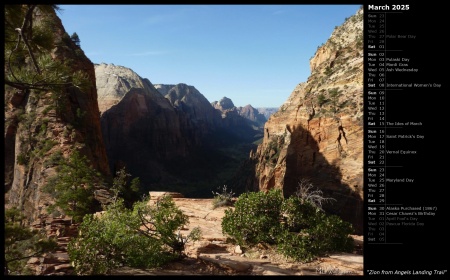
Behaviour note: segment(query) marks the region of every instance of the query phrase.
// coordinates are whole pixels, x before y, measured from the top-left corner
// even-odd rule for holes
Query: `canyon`
[[[193,86],[185,84],[154,84],[147,78],[143,78],[129,68],[112,64],[93,64],[80,47],[71,41],[56,13],[34,13],[38,25],[51,22],[54,34],[50,55],[54,61],[66,62],[73,71],[81,71],[87,77],[87,88],[68,87],[61,93],[5,86],[5,208],[16,206],[27,216],[26,225],[36,225],[43,221],[49,226],[59,220],[65,227],[68,217],[55,212],[50,213],[46,210],[54,203],[52,196],[42,190],[58,170],[54,163],[55,153],[67,159],[75,150],[85,155],[94,169],[104,177],[106,182],[111,182],[116,172],[123,168],[141,180],[141,195],[156,191],[181,193],[189,205],[204,205],[212,196],[211,191],[225,183],[238,194],[250,191],[266,191],[272,189],[281,189],[285,197],[295,194],[300,183],[306,180],[333,200],[323,206],[326,211],[352,223],[355,229],[355,236],[361,236],[363,229],[363,30],[363,12],[362,8],[334,30],[327,42],[320,46],[310,61],[311,74],[306,82],[299,83],[282,106],[265,110],[250,106],[236,107],[228,97],[211,102]],[[97,201],[108,200],[109,190],[107,184],[96,186]],[[351,273],[359,274],[362,269],[359,259]],[[58,234],[63,246],[67,239],[61,230]],[[42,264],[39,259],[33,259],[37,267]],[[228,253],[228,245],[219,249]],[[210,242],[203,247],[216,247]]]

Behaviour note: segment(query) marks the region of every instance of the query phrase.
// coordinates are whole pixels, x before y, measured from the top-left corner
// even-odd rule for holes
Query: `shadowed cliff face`
[[[143,183],[152,184],[156,182],[163,184],[167,176],[164,164],[176,158],[184,158],[188,156],[190,148],[195,141],[195,137],[186,137],[190,127],[183,115],[179,115],[172,106],[161,107],[141,88],[132,88],[118,103],[104,112],[101,118],[103,135],[107,149],[108,157],[112,171],[115,172],[125,166],[133,176],[140,177]]]
[[[323,206],[330,213],[336,214],[353,224],[358,233],[362,233],[363,181],[363,152],[362,147],[363,131],[362,127],[348,119],[340,122],[333,119],[315,119],[317,120],[293,122],[284,121],[285,128],[282,134],[273,127],[266,125],[264,140],[252,157],[256,162],[256,175],[253,188],[258,188],[263,191],[274,188],[281,188],[286,197],[295,193],[302,179],[307,179],[316,187],[323,191],[325,197],[330,197],[337,200]],[[277,118],[272,119],[275,123]]]
[[[245,107],[236,107],[230,98],[224,97],[219,101],[211,102],[211,105],[218,111],[219,111],[222,117],[222,125],[228,132],[236,137],[242,142],[251,143],[258,140],[262,137],[262,127],[264,124],[265,120],[263,115],[260,115],[258,111],[249,105]],[[261,120],[262,117],[264,120]]]
[[[243,107],[238,107],[238,111],[240,115],[249,121],[250,125],[254,125],[256,127],[260,127],[262,128],[267,120],[265,116],[256,109],[250,105],[247,105]]]
[[[336,199],[333,203],[327,203],[323,208],[331,213],[336,214],[353,224],[358,233],[362,233],[363,177],[363,78],[362,9],[353,16],[346,20],[342,26],[336,28],[328,41],[318,49],[310,63],[311,74],[307,82],[301,83],[296,87],[289,98],[265,124],[263,141],[251,157],[251,161],[256,162],[252,189],[266,190],[274,188],[282,189],[285,197],[295,193],[300,180],[307,179],[316,187],[323,191],[324,196]]]
[[[50,53],[53,60],[60,62],[67,62],[73,72],[80,70],[88,76],[88,87],[82,90],[72,87],[64,89],[56,96],[54,92],[33,90],[23,91],[6,87],[4,96],[5,100],[5,207],[16,206],[27,216],[30,223],[34,222],[38,217],[47,215],[46,207],[52,202],[52,198],[42,191],[42,187],[47,183],[49,178],[56,174],[56,168],[51,159],[55,153],[60,153],[63,157],[67,157],[75,150],[79,150],[81,154],[86,155],[93,167],[107,177],[110,176],[106,153],[101,133],[94,67],[92,63],[84,54],[82,50],[71,41],[55,12],[49,14],[40,12],[37,7],[33,24],[38,24],[47,21],[51,23],[54,37],[53,48]],[[58,106],[62,107],[58,111],[54,108]]]
[[[183,84],[177,85],[157,85],[157,89],[148,79],[142,78],[129,68],[107,64],[100,64],[95,67],[97,78],[97,87],[99,91],[99,104],[102,109],[101,124],[111,170],[113,174],[124,166],[133,177],[139,177],[143,187],[143,192],[150,190],[176,190],[187,194],[183,189],[183,185],[189,185],[194,181],[205,180],[218,172],[211,172],[204,168],[206,163],[203,155],[207,153],[203,146],[205,136],[214,133],[215,125],[220,117],[203,96],[195,88]],[[170,94],[169,98],[165,98],[162,93]]]
[[[127,67],[101,63],[95,65],[96,83],[98,90],[98,100],[101,113],[101,121],[102,133],[105,143],[110,169],[113,174],[125,167],[128,172],[134,177],[139,177],[142,183],[147,187],[157,184],[165,184],[175,179],[169,174],[165,165],[176,158],[184,158],[189,154],[190,148],[198,139],[189,122],[183,113],[177,111],[164,96],[160,94],[148,79],[144,79]]]
[[[170,102],[174,107],[185,113],[188,118],[199,131],[203,137],[217,129],[222,127],[222,120],[219,111],[215,110],[210,103],[195,87],[181,83],[176,85],[155,85],[155,88],[163,94]]]
[[[253,145],[254,137],[257,132],[246,119],[239,115],[235,106],[223,117],[195,87],[180,83],[175,85],[153,84],[147,79],[142,78],[129,68],[108,64],[99,64],[95,66],[99,95],[99,105],[102,110],[101,121],[111,172],[116,172],[124,166],[132,176],[140,178],[144,190],[161,190],[178,191],[189,197],[211,197],[211,189],[216,189],[218,185],[226,184],[231,175],[239,166],[239,161],[245,158]]]
[[[287,145],[285,168],[286,170],[283,181],[283,190],[285,197],[294,194],[301,179],[308,179],[315,187],[323,191],[324,197],[330,197],[336,199],[323,205],[324,209],[330,213],[335,214],[352,223],[358,233],[362,233],[363,203],[360,193],[359,188],[362,188],[362,170],[353,178],[352,185],[349,184],[348,180],[344,180],[341,168],[343,164],[340,159],[336,159],[332,162],[328,162],[327,158],[321,153],[319,144],[310,133],[301,126],[292,128],[291,141]]]

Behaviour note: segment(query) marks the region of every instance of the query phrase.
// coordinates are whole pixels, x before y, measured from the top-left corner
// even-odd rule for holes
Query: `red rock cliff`
[[[282,189],[285,196],[289,196],[295,192],[301,179],[308,179],[316,187],[323,191],[324,195],[337,200],[324,206],[327,211],[340,215],[343,219],[352,222],[358,232],[362,232],[363,168],[363,46],[362,42],[363,28],[363,12],[361,8],[355,15],[349,18],[340,26],[335,29],[328,41],[319,48],[310,62],[311,74],[307,81],[298,85],[284,104],[269,118],[264,128],[264,139],[255,153],[251,155],[251,159],[257,161],[254,188],[263,191],[274,188]]]
[[[62,63],[66,63],[73,72],[80,70],[86,75],[88,84],[86,89],[82,90],[72,87],[68,87],[57,95],[50,91],[22,90],[7,86],[5,88],[5,206],[18,206],[28,218],[31,223],[41,215],[47,215],[46,209],[51,199],[41,188],[56,171],[51,157],[56,153],[60,153],[67,158],[71,152],[76,149],[87,156],[93,166],[106,176],[110,175],[107,158],[100,127],[100,115],[97,100],[94,66],[81,49],[72,41],[62,25],[54,10],[44,13],[42,9],[48,10],[48,6],[37,6],[33,14],[33,23],[37,28],[41,24],[50,24],[54,36],[50,53],[52,60]],[[5,28],[13,28],[16,26],[8,26]]]

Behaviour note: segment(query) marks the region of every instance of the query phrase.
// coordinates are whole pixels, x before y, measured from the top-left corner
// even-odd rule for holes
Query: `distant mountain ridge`
[[[277,112],[279,108],[277,107],[259,107],[257,108],[256,108],[259,112],[265,116],[266,120],[268,120],[272,114],[276,113]]]
[[[250,104],[243,107],[237,107],[238,113],[245,118],[255,123],[260,127],[262,128],[267,120],[265,116],[261,113],[260,114],[259,110],[253,107]]]
[[[97,83],[99,108],[101,108],[101,127],[112,174],[125,166],[134,177],[139,177],[147,189],[163,189],[172,188],[189,196],[189,190],[183,190],[182,184],[189,185],[192,180],[213,182],[222,173],[218,170],[222,163],[228,163],[224,170],[237,168],[236,158],[244,158],[255,145],[251,144],[262,136],[262,126],[265,121],[264,116],[251,106],[245,109],[234,107],[232,100],[227,101],[231,109],[222,111],[214,107],[195,87],[182,83],[172,85],[162,84],[152,84],[149,79],[142,78],[131,69],[111,64],[95,64]],[[256,122],[241,116],[238,112],[245,112],[248,118],[260,117]],[[220,150],[237,146],[241,147],[233,150],[233,154]]]

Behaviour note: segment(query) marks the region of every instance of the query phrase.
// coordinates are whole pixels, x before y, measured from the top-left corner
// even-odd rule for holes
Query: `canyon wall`
[[[336,199],[324,205],[324,209],[352,223],[358,233],[362,233],[363,204],[363,13],[362,8],[350,17],[340,26],[336,27],[328,41],[318,48],[310,63],[311,74],[307,81],[297,85],[285,103],[269,118],[264,127],[264,137],[256,152],[251,154],[250,161],[256,164],[253,188],[263,191],[274,188],[282,189],[285,196],[294,195],[302,180],[307,180],[323,192],[324,196]]]

